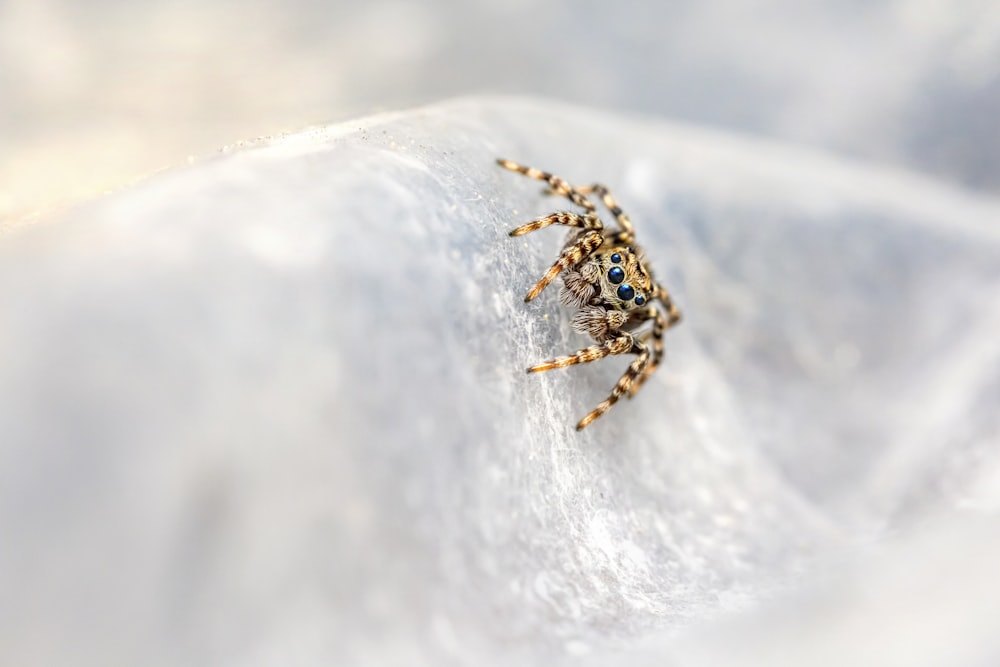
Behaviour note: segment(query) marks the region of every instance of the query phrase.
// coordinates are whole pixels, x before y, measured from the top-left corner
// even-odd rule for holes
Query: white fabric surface
[[[275,139],[177,170],[5,237],[0,244],[0,646],[4,664],[482,665],[617,664],[812,664],[871,645],[882,652],[868,664],[983,664],[1000,659],[1000,646],[984,630],[1000,599],[982,558],[1000,556],[993,516],[998,506],[1000,397],[1000,202],[919,177],[725,133],[525,99],[472,98]],[[527,305],[522,295],[556,257],[563,233],[549,230],[512,240],[506,230],[569,203],[541,196],[541,184],[496,167],[498,155],[554,172],[577,184],[604,181],[630,215],[657,275],[673,292],[686,320],[667,335],[667,361],[634,400],[621,403],[581,435],[571,427],[608,392],[627,362],[619,359],[528,377],[527,365],[590,344],[572,331],[554,288]],[[878,617],[893,630],[875,634],[860,619]],[[953,622],[922,633],[943,607]],[[940,569],[952,571],[955,588],[942,585]],[[932,592],[956,591],[944,608]],[[787,646],[786,663],[767,653]],[[927,599],[913,593],[933,581]]]

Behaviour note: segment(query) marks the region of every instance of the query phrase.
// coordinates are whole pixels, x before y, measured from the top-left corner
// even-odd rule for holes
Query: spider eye
[[[638,306],[642,306],[645,302],[646,301],[644,296],[640,294],[635,297],[635,304]]]
[[[617,296],[623,301],[628,301],[632,299],[635,295],[635,291],[631,285],[626,283],[620,286],[617,291]]]
[[[625,278],[625,274],[622,268],[618,267],[612,267],[608,273],[608,277],[609,281],[613,284],[618,284],[622,282]]]
[[[621,254],[617,253],[613,253],[610,258],[613,263],[620,263],[622,260]]]

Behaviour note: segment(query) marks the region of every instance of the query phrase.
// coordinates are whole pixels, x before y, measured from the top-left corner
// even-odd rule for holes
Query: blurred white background
[[[315,133],[184,169],[0,242],[0,586],[0,665],[234,664],[576,665],[589,649],[593,664],[656,665],[690,650],[688,665],[841,665],[916,666],[1000,664],[997,499],[1000,441],[1000,234],[1000,4],[997,0],[474,2],[0,0],[0,229],[242,141],[468,93],[523,93],[749,134],[857,158],[862,164],[698,128],[557,104],[483,97],[369,124],[359,132]],[[579,437],[568,429],[617,380],[621,362],[538,379],[522,368],[578,346],[553,289],[526,307],[521,294],[556,253],[551,234],[515,243],[505,235],[512,225],[549,209],[538,184],[502,171],[490,160],[499,150],[570,178],[608,179],[636,221],[644,247],[685,313],[684,325],[669,334],[667,365],[637,398]],[[683,650],[672,634],[691,624],[708,633]],[[714,625],[720,614],[742,611],[742,632]],[[787,585],[807,601],[780,598]]]
[[[53,0],[1,0],[0,5],[0,223],[97,194],[237,141],[472,92],[529,93],[741,130],[925,171],[972,188],[1000,192],[1000,4],[993,0],[898,0],[802,3],[795,0],[638,1],[472,2],[448,0],[350,2],[313,0],[133,2]]]

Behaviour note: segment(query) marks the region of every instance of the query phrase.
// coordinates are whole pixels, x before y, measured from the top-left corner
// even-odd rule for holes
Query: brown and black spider
[[[680,321],[681,316],[666,290],[654,280],[640,248],[634,244],[633,225],[604,185],[597,184],[575,188],[564,180],[551,174],[504,159],[497,159],[498,164],[504,168],[548,183],[547,194],[562,195],[584,210],[584,214],[562,211],[536,219],[511,231],[510,236],[520,236],[554,224],[572,227],[559,258],[526,295],[525,302],[531,301],[561,273],[563,281],[560,298],[564,304],[578,309],[572,320],[573,330],[591,336],[598,343],[567,356],[561,356],[528,368],[529,374],[594,361],[610,355],[633,354],[637,356],[614,387],[610,395],[576,425],[580,431],[606,412],[624,394],[631,398],[659,365],[663,355],[663,332]],[[587,198],[588,193],[598,196],[617,222],[617,230],[606,229],[596,212],[594,204]],[[639,334],[636,330],[650,320],[653,327]],[[652,353],[646,344],[652,339]]]

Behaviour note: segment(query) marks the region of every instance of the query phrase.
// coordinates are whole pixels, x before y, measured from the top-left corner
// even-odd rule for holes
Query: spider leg
[[[546,273],[529,291],[525,297],[525,302],[530,302],[564,270],[577,265],[584,259],[588,257],[603,244],[604,238],[599,231],[592,230],[583,233],[575,242],[563,249],[559,258]]]
[[[663,356],[663,337],[665,329],[665,319],[661,311],[653,308],[649,308],[650,314],[653,321],[653,327],[649,336],[652,341],[653,348],[651,360],[643,370],[629,389],[628,396],[630,398],[634,397],[637,392],[659,365]]]
[[[552,193],[567,197],[572,203],[585,209],[589,212],[595,211],[595,206],[579,191],[563,179],[552,174],[530,167],[524,166],[512,161],[500,158],[496,161],[501,167],[547,183]]]
[[[615,218],[622,233],[627,236],[627,242],[631,243],[634,238],[633,226],[628,215],[624,213],[616,201],[610,193],[607,187],[598,183],[591,185],[577,188],[577,191],[584,195],[593,193],[600,197],[605,206]]]
[[[663,305],[667,312],[668,319],[666,327],[669,328],[675,325],[681,321],[682,317],[680,312],[672,301],[668,291],[660,285],[656,284],[653,291],[652,298],[658,301]]]
[[[579,432],[610,409],[619,399],[622,395],[628,393],[636,379],[643,374],[650,360],[650,352],[646,345],[640,341],[634,341],[629,352],[637,354],[637,358],[632,362],[613,388],[611,394],[593,410],[580,420],[576,427]]]
[[[650,336],[653,346],[653,352],[651,362],[637,379],[630,389],[629,398],[633,397],[661,362],[663,355],[663,338],[665,330],[677,324],[681,318],[680,313],[672,302],[664,289],[657,284],[653,297],[664,303],[667,310],[666,318],[662,310],[650,307],[647,312],[647,317],[653,320],[653,326]]]
[[[632,335],[626,332],[619,332],[619,334],[601,344],[582,349],[571,355],[562,356],[538,364],[529,368],[528,373],[540,372],[598,360],[608,356],[626,353],[633,348],[634,342]]]
[[[558,212],[550,215],[538,218],[519,227],[509,232],[509,236],[515,237],[524,235],[553,224],[599,231],[603,231],[603,224],[594,212],[588,212],[585,216],[569,212]]]

